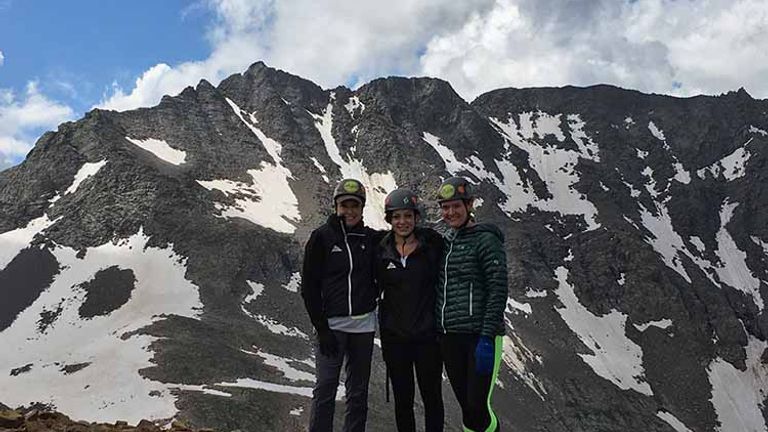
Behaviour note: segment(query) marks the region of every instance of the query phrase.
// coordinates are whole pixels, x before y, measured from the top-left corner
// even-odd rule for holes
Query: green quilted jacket
[[[504,334],[504,325],[503,314],[506,306],[508,287],[506,256],[503,246],[503,234],[496,226],[489,224],[478,224],[455,231],[451,230],[445,237],[446,243],[443,254],[437,291],[436,312],[438,328],[444,333],[473,333],[491,337]]]

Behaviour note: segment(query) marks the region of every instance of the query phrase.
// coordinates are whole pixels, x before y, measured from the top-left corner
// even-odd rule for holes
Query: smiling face
[[[392,227],[392,230],[397,236],[406,238],[412,234],[418,221],[418,216],[414,210],[410,209],[399,209],[392,212],[390,219],[390,223]]]
[[[350,198],[341,197],[336,206],[336,212],[338,216],[343,218],[346,226],[351,227],[356,225],[362,220],[363,205],[357,200]]]
[[[469,213],[472,208],[472,199],[465,205],[464,201],[460,200],[452,200],[450,201],[445,201],[440,204],[442,219],[450,226],[455,229],[457,229],[464,225],[469,217]]]

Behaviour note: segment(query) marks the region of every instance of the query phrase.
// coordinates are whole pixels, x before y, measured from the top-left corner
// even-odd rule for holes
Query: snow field
[[[282,147],[280,143],[267,137],[262,131],[255,126],[258,122],[253,114],[248,114],[248,119],[244,118],[244,113],[234,102],[227,98],[227,101],[235,113],[260,141],[271,158],[273,163],[262,161],[258,169],[251,169],[247,171],[253,180],[249,183],[245,183],[224,179],[205,181],[198,180],[199,184],[209,190],[216,189],[229,196],[235,195],[235,205],[230,207],[217,203],[217,208],[222,209],[222,216],[228,218],[238,217],[243,218],[263,227],[272,229],[279,232],[292,234],[295,230],[295,225],[300,219],[298,208],[298,201],[289,184],[288,180],[293,178],[292,174],[283,164],[281,156]]]
[[[568,270],[561,266],[555,270],[556,276],[559,286],[556,293],[564,307],[556,309],[566,323],[593,354],[579,354],[582,359],[591,367],[596,374],[610,381],[618,387],[624,390],[633,390],[649,396],[654,394],[644,377],[644,368],[642,362],[642,348],[626,337],[626,327],[627,315],[614,310],[610,313],[599,317],[594,315],[580,303],[572,287],[568,281]]]
[[[761,356],[768,344],[749,335],[749,340],[746,350],[747,355],[745,372],[737,369],[721,358],[714,359],[708,367],[709,379],[712,386],[712,394],[711,401],[715,408],[721,426],[716,430],[724,432],[738,431],[749,432],[762,432],[768,429],[761,411],[765,399],[768,395],[768,371],[761,361]]]
[[[145,335],[135,335],[122,339],[123,335],[148,325],[166,315],[177,315],[195,318],[202,307],[196,286],[184,278],[186,268],[181,259],[171,250],[146,247],[148,237],[140,232],[116,244],[110,243],[89,249],[82,259],[76,257],[78,251],[58,246],[52,252],[62,267],[61,272],[36,301],[19,315],[12,325],[0,334],[0,344],[8,348],[0,360],[0,369],[7,370],[27,364],[33,364],[31,371],[14,376],[0,374],[0,388],[13,388],[15,392],[5,394],[6,404],[19,405],[37,401],[53,403],[58,409],[75,418],[100,422],[120,419],[135,423],[144,418],[156,419],[172,417],[176,412],[175,399],[169,392],[171,385],[149,380],[139,375],[138,370],[153,366],[150,344],[158,338]],[[137,280],[130,299],[125,305],[107,315],[84,319],[79,317],[78,309],[86,295],[75,287],[91,279],[96,272],[116,265],[122,269],[131,269]],[[38,332],[38,321],[43,310],[55,310],[60,304],[63,309],[59,317],[42,334]],[[62,373],[62,366],[90,362],[87,367],[69,374]]]
[[[721,174],[727,181],[732,181],[742,177],[746,174],[746,163],[751,159],[751,154],[747,147],[752,142],[754,138],[750,138],[746,143],[718,161],[704,168],[697,170],[697,176],[702,179],[706,179],[708,175],[714,178],[718,178]]]
[[[552,115],[538,111],[537,113],[519,113],[519,128],[512,117],[504,121],[490,117],[491,123],[505,139],[506,149],[511,144],[527,152],[529,156],[529,164],[546,184],[553,198],[544,200],[538,199],[531,189],[524,188],[516,167],[507,159],[507,155],[496,161],[497,166],[502,174],[503,179],[490,178],[507,196],[507,200],[500,208],[508,214],[525,210],[530,205],[545,211],[552,211],[564,214],[582,215],[590,230],[598,228],[597,209],[588,199],[573,188],[580,179],[576,166],[581,158],[599,162],[599,148],[583,131],[584,123],[577,114],[571,114],[566,117],[570,136],[577,145],[578,150],[564,149],[535,142],[536,137],[542,139],[548,135],[552,135],[561,142],[567,139],[560,127],[562,114]]]

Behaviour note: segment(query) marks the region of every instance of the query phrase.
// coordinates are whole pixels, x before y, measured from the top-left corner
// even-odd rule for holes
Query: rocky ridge
[[[429,219],[436,219],[433,192],[442,177],[459,174],[472,178],[482,199],[477,218],[497,224],[505,234],[510,276],[506,345],[496,402],[504,428],[527,431],[699,431],[766,430],[768,321],[763,306],[768,281],[768,194],[765,190],[768,154],[768,102],[754,99],[742,90],[715,97],[678,98],[647,94],[607,86],[495,90],[467,103],[444,81],[428,78],[381,78],[355,89],[323,89],[306,80],[258,63],[214,86],[204,80],[154,107],[121,113],[96,110],[43,136],[22,164],[0,173],[0,343],[20,348],[0,361],[0,399],[19,404],[53,400],[59,410],[80,419],[181,418],[191,426],[231,430],[302,430],[307,420],[313,363],[310,326],[296,290],[303,242],[329,211],[329,197],[336,180],[353,175],[370,186],[365,221],[382,229],[381,200],[394,186],[410,186],[423,197]],[[393,409],[383,401],[383,366],[376,350],[371,391],[370,430],[390,430]],[[445,385],[448,430],[461,430],[450,389]],[[136,412],[136,418],[122,417],[126,408]],[[99,384],[120,378],[121,386]],[[47,379],[49,388],[34,384]]]

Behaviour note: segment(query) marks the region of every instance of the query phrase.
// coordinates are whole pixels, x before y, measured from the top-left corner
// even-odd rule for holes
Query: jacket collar
[[[395,241],[395,234],[390,230],[379,243],[382,251],[382,257],[388,260],[398,260],[399,262],[400,257],[396,250]],[[417,227],[414,231],[414,236],[418,241],[418,245],[413,253],[423,248],[426,240],[421,229]]]

